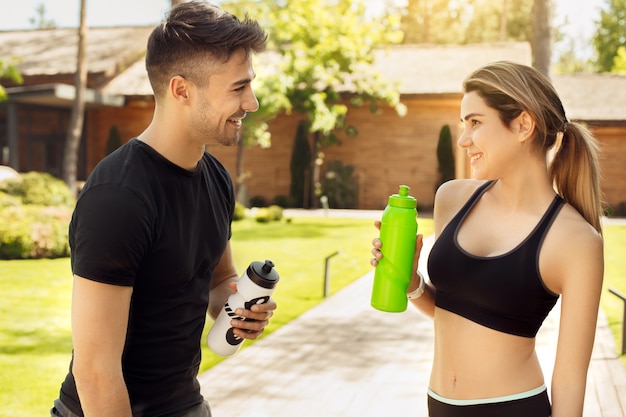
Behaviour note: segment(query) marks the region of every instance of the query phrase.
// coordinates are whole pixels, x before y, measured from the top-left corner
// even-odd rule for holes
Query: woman
[[[464,130],[457,143],[468,154],[474,179],[463,179],[446,182],[437,190],[434,207],[435,242],[428,260],[429,284],[416,272],[408,289],[409,298],[418,309],[434,319],[435,339],[434,358],[428,393],[429,415],[433,417],[507,416],[562,417],[582,416],[587,372],[593,344],[603,276],[603,249],[597,144],[587,129],[568,120],[558,95],[548,79],[532,67],[509,62],[496,62],[476,71],[465,80],[460,112]],[[551,387],[551,405],[535,349],[535,334],[560,296],[561,300],[561,320]],[[373,267],[382,256],[380,239],[373,240]],[[415,256],[416,267],[422,243],[419,235]]]

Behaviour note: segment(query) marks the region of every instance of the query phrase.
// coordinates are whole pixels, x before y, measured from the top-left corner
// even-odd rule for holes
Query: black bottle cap
[[[257,261],[251,263],[247,270],[247,274],[251,281],[264,288],[271,289],[275,287],[279,279],[279,274],[274,268],[274,263],[270,260],[265,260],[265,262]]]

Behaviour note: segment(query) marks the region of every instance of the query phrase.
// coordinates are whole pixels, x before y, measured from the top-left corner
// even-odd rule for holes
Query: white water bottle
[[[237,308],[243,308],[249,310],[254,305],[268,302],[279,279],[279,275],[274,268],[274,264],[270,259],[264,262],[258,261],[252,262],[237,282],[237,292],[231,295],[218,315],[207,337],[207,343],[211,350],[224,357],[229,357],[237,353],[244,340],[236,336],[230,324],[231,319],[248,320],[234,314]]]

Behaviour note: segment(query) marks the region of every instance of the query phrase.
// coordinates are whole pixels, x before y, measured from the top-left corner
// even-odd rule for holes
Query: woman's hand
[[[372,241],[372,245],[373,247],[371,251],[373,257],[370,261],[370,264],[375,267],[378,265],[378,262],[382,257],[383,256],[380,250],[381,246],[382,248],[382,243],[379,238],[374,238]],[[374,226],[380,231],[381,221],[378,220],[374,222]]]
[[[370,261],[370,264],[375,267],[378,265],[378,261],[384,256],[381,251],[382,243],[378,237],[372,240],[372,247],[371,253],[373,256]],[[414,253],[413,271],[417,270],[420,254],[423,244],[423,234],[418,234],[416,239],[415,254]],[[380,231],[381,222],[377,220],[374,222],[374,226]]]

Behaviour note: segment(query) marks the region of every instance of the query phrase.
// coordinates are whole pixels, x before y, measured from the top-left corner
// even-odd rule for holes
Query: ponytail
[[[567,122],[564,127],[560,143],[557,143],[553,160],[549,167],[549,173],[557,192],[564,200],[575,208],[601,235],[602,233],[601,219],[602,209],[600,181],[599,146],[589,130],[579,123]]]

